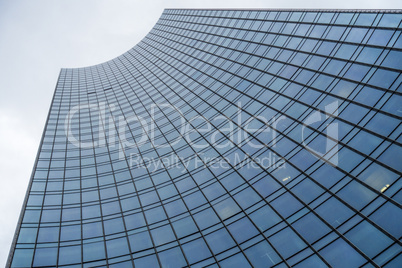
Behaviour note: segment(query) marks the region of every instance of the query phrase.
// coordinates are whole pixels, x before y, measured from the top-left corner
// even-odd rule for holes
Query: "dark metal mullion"
[[[371,263],[375,264],[363,252],[352,243],[348,240],[338,231],[321,218],[319,215],[299,198],[296,196],[284,185],[283,188],[300,202],[305,205],[305,207],[309,208],[312,213],[316,216],[331,229],[336,233],[337,233],[339,238],[341,238],[347,243],[355,249],[361,255],[365,258]],[[298,233],[299,238],[303,240],[303,242],[319,256],[322,261],[328,265],[329,265],[326,261],[311,244],[306,241],[288,222],[285,218],[283,218],[281,214],[279,214],[266,200],[266,202],[275,212],[281,219],[282,217],[282,221],[288,223],[288,227],[292,229],[297,235]],[[248,185],[260,196],[262,200],[265,200],[254,188],[247,180],[245,180]],[[240,207],[235,199],[232,197],[236,204]],[[223,156],[218,151],[217,151],[219,155]],[[299,252],[292,255],[294,256],[298,254]],[[259,232],[265,237],[266,237],[263,233]],[[255,225],[253,221],[249,220],[254,224],[252,225]],[[228,192],[230,196],[232,195]],[[247,214],[246,216],[248,218],[249,218]],[[226,189],[225,187],[221,185],[223,187]],[[238,149],[242,150],[241,148]],[[291,258],[292,256],[288,257]]]
[[[314,90],[320,93],[323,93],[328,95],[333,96],[339,99],[347,100],[346,98],[343,98],[332,93],[324,91],[322,91],[312,88]],[[353,101],[348,100],[348,103],[349,102],[369,109],[373,109],[370,105],[370,107],[366,105]],[[386,114],[392,117],[396,117],[399,118],[396,115],[390,114],[383,111],[381,111],[381,113]],[[262,71],[260,70],[250,66],[246,66],[248,67],[255,70]],[[187,46],[186,44],[182,43],[181,43],[182,45]],[[289,79],[285,78],[285,80],[291,81]],[[278,77],[275,73],[274,76]],[[228,59],[226,60],[233,61],[229,59]],[[230,48],[228,48],[232,50],[234,49]],[[301,84],[299,83],[295,82],[297,83],[295,84]],[[297,102],[300,102],[298,99]],[[208,53],[210,52],[206,52],[204,53]],[[218,57],[222,58],[221,56]],[[395,91],[390,91],[393,92]],[[286,97],[288,98],[287,95]],[[313,55],[312,53],[311,55]],[[264,70],[263,72],[265,72]],[[309,104],[308,106],[310,106]],[[376,108],[375,110],[377,110]]]
[[[62,220],[64,204],[63,205],[65,189],[66,175],[66,170],[67,164],[66,166],[67,158],[67,151],[68,141],[66,138],[65,145],[65,151],[63,177],[62,181],[61,198],[60,208],[59,227],[59,231],[57,244],[58,244],[56,260],[56,266],[60,265],[59,264],[60,255],[61,241],[61,229],[63,221]],[[52,156],[50,161],[49,162],[49,166],[53,159],[54,145],[58,143],[56,143],[57,130],[62,126],[58,124],[61,123],[60,113],[57,114],[58,117],[55,129],[54,142],[53,140]],[[61,93],[61,97],[63,97],[63,95],[67,95],[64,90]],[[70,98],[69,98],[71,101],[72,90],[72,86],[70,89]],[[80,263],[82,263],[83,258],[82,254],[81,257]],[[82,253],[82,243],[80,240],[81,248],[81,253]],[[69,104],[70,110],[71,108],[71,102],[70,100]],[[81,219],[81,224],[80,229],[82,229],[82,221]],[[50,173],[51,168],[49,167],[48,173],[49,172]],[[43,211],[44,204],[44,200],[42,210]],[[59,107],[59,113],[61,108],[62,107]],[[81,193],[80,195],[80,202],[81,200]],[[60,102],[61,104],[61,100],[60,98]],[[44,198],[45,200],[45,196],[44,194]],[[39,231],[38,229],[38,233],[39,235]],[[81,174],[81,169],[80,172]]]
[[[354,151],[357,151],[352,148],[351,149]],[[341,171],[344,173],[344,171],[342,169]],[[281,133],[283,135],[282,133],[278,131],[278,133]],[[297,144],[298,144],[298,142],[294,142]],[[296,120],[295,120],[296,122],[298,121]],[[276,110],[275,108],[274,110]],[[293,140],[292,139],[292,141],[293,141]],[[366,186],[366,185],[365,184],[365,186]],[[375,191],[376,191],[376,190],[375,189]]]
[[[303,103],[296,99],[289,98],[288,96],[284,95],[281,93],[274,91],[276,95],[277,94],[282,95],[291,100],[295,101],[311,108],[313,108],[313,106],[312,105],[308,105]],[[370,130],[362,128],[364,127],[354,126],[356,128],[363,129],[368,132],[376,136],[379,136],[379,134],[373,132]],[[346,124],[350,125],[350,122],[346,121],[343,119],[339,117],[336,118],[341,121],[346,123]],[[381,135],[381,138],[387,140],[391,140],[387,137],[382,137]],[[319,110],[317,111],[319,111],[325,114],[326,114],[326,112]],[[254,97],[248,96],[251,98],[255,99]],[[257,98],[256,101],[261,102]],[[306,127],[310,128],[309,126]],[[331,136],[330,138],[332,139]],[[398,143],[397,140],[396,142]],[[186,62],[185,64],[187,64]],[[275,108],[274,110],[276,110]],[[392,139],[391,141],[393,141]]]
[[[379,229],[383,231],[386,235],[392,238],[393,237],[389,235],[389,234],[376,224],[372,222],[368,218],[363,216],[363,218],[365,218],[375,226]],[[345,204],[348,207],[352,209],[353,212],[354,210],[354,208],[353,208],[349,205],[345,203],[341,200],[341,202]],[[386,196],[385,200],[386,199],[390,201],[394,201],[393,200]],[[353,176],[352,179],[354,179],[356,181],[361,183],[360,180],[356,180]],[[369,205],[371,203],[375,201],[374,199],[373,201],[366,205],[365,207]],[[329,191],[330,190],[325,188],[324,187],[325,191]],[[334,193],[333,196],[336,196],[338,200],[340,200]],[[359,215],[362,213],[358,212]],[[349,174],[347,173],[347,175],[351,175]],[[344,173],[343,170],[342,172]],[[367,187],[366,184],[365,186]],[[384,196],[383,197],[384,199]]]
[[[279,36],[297,37],[304,40],[309,39],[319,41],[326,41],[331,42],[337,44],[362,45],[359,43],[355,43],[347,41],[331,40],[327,40],[322,38],[289,34],[279,32],[275,32],[258,30],[246,30],[248,31],[252,31],[256,33],[271,34],[276,35],[275,39]],[[189,24],[187,21],[179,20],[168,19],[164,19],[157,22],[156,26],[160,25],[165,26],[170,26],[167,24],[163,24],[163,21],[169,21],[179,22],[183,23],[182,27],[178,27],[174,25],[171,25],[170,28],[178,28],[182,30],[189,31],[189,29],[184,27]],[[213,25],[205,23],[198,23],[193,24],[204,26],[211,26],[219,28],[229,29],[241,31],[245,29],[232,26],[225,26]],[[348,29],[355,28],[365,28],[368,30],[366,35],[370,29],[375,30],[380,28],[369,26],[371,27],[365,27],[354,25],[342,25],[345,29],[343,35],[349,33]],[[393,49],[397,51],[402,50],[399,48],[387,47],[369,44],[365,44],[365,46],[370,47],[385,49]],[[234,37],[227,36],[223,36],[210,33],[202,32],[198,30],[191,30],[191,31],[205,34],[209,35],[225,37],[226,38],[231,39]],[[318,24],[309,23],[305,23],[311,27],[306,32],[311,32],[312,27]],[[380,67],[386,69],[395,71],[395,69],[378,65],[374,65],[377,67]],[[327,28],[333,26],[338,26],[333,24],[328,23],[321,26],[327,26]],[[263,44],[266,46],[270,46],[284,49],[282,47],[274,46],[273,45]],[[374,66],[369,64],[362,62],[358,62],[365,65],[372,67]],[[300,24],[304,24],[299,22],[294,23],[298,28]],[[344,61],[350,61],[342,58],[338,58],[332,57]],[[387,28],[387,30],[393,30],[398,31],[394,28]],[[250,39],[250,43],[259,44],[251,40]],[[285,49],[290,50],[289,48],[285,48]],[[329,57],[326,54],[325,57]],[[272,28],[273,23],[270,27]],[[323,34],[326,32],[324,30]],[[307,51],[303,53],[308,53]],[[178,34],[179,36],[182,34]]]
[[[230,234],[230,232],[228,232],[232,238],[233,240],[233,236]],[[215,199],[214,200],[216,200],[219,199],[220,197],[217,198]],[[241,248],[240,249],[243,252],[243,254],[245,253],[243,251]],[[181,197],[180,191],[178,191]],[[166,118],[169,118],[165,115]],[[165,137],[166,141],[168,140]],[[247,256],[245,255],[248,260]],[[162,132],[162,135],[163,135],[163,132]],[[225,139],[222,137],[222,139]],[[211,182],[212,180],[210,180]],[[176,187],[176,189],[178,188]],[[207,198],[206,200],[208,200]],[[227,229],[226,227],[225,229]],[[169,119],[168,120],[170,121]],[[181,162],[181,159],[180,159]],[[186,205],[187,208],[187,205]],[[152,97],[150,96],[152,98]],[[163,111],[162,112],[163,113]],[[198,225],[198,224],[196,223]],[[235,241],[235,239],[234,240]],[[170,102],[169,102],[170,103]],[[209,109],[210,109],[210,108]],[[202,137],[202,136],[201,136]],[[198,153],[197,154],[198,154]],[[183,165],[184,166],[184,165]],[[166,167],[165,167],[166,168]],[[170,175],[169,175],[170,176]],[[191,175],[190,175],[191,176]],[[173,181],[173,180],[172,180]],[[201,188],[200,188],[201,189]],[[222,197],[222,196],[221,196]],[[213,200],[212,200],[213,201]],[[209,202],[209,201],[208,201]],[[195,221],[196,222],[196,221]],[[250,263],[251,264],[251,263]]]
[[[353,151],[357,151],[355,149],[351,148]],[[359,183],[363,183],[359,180],[358,181]],[[379,162],[380,166],[382,163]],[[386,199],[391,199],[387,197]],[[365,183],[364,185],[367,187]],[[280,132],[279,132],[279,133],[283,134]],[[298,144],[297,141],[296,143]],[[348,147],[347,145],[346,147]],[[275,108],[275,110],[276,110],[276,109]],[[297,121],[297,120],[296,119],[296,121]],[[342,170],[342,172],[343,172],[343,171]],[[376,190],[375,189],[375,191],[376,191]]]
[[[79,206],[80,212],[80,232],[81,230],[80,239],[80,250],[81,254],[80,259],[81,266],[84,262],[83,241],[83,233],[82,200],[82,186],[81,165],[81,153],[79,153],[80,169],[79,167],[80,173],[80,180],[79,178],[80,186],[80,192],[79,190],[80,202]],[[70,159],[67,157],[68,151],[68,146],[69,142],[67,138],[66,141],[66,145],[65,160],[64,173],[63,188],[63,192],[61,200],[61,208],[60,225],[61,227],[63,213],[63,209],[62,209],[64,206],[63,202],[64,198],[66,174],[67,166],[67,159]],[[71,110],[71,101],[73,94],[72,95],[73,89],[73,85],[70,89],[70,95],[69,102],[68,104],[70,109],[68,110]],[[59,239],[59,247],[58,252],[60,252],[61,230],[60,228]],[[77,87],[80,88],[79,75],[80,74],[78,71],[78,83]],[[69,124],[68,127],[69,129],[65,129],[65,131],[69,131],[70,130],[71,124]],[[58,253],[58,258],[59,260],[60,256]],[[68,112],[66,116],[69,116]],[[72,120],[71,117],[70,120]],[[63,92],[64,94],[64,89]]]
[[[83,266],[84,262],[84,237],[83,232],[84,234],[83,227],[84,223],[83,222],[83,204],[82,200],[83,192],[82,182],[81,171],[81,155],[80,153],[78,159],[80,166],[80,201],[81,199],[80,208],[80,220],[81,224],[80,228],[81,234],[81,266]],[[85,81],[85,89],[89,88],[88,87],[87,78],[87,72],[84,72]],[[78,99],[74,101],[77,103],[80,105],[81,97],[80,98],[78,93]],[[69,106],[71,109],[71,99],[72,93],[71,91],[70,98]],[[96,178],[96,184],[98,185],[97,190],[99,189],[98,181]],[[78,88],[80,88],[80,83],[78,80]],[[79,147],[76,151],[80,151]],[[69,123],[69,128],[71,127]],[[78,125],[78,129],[80,129],[79,127]],[[76,91],[79,92],[79,90]],[[68,166],[64,167],[67,168],[67,167]],[[92,129],[91,132],[92,134]],[[66,158],[67,160],[67,155]]]
[[[308,247],[314,251],[323,261],[325,264],[329,265],[326,261],[326,260],[321,257],[313,246],[304,239],[288,222],[281,214],[277,212],[275,208],[274,208],[266,201],[264,197],[260,195],[248,181],[243,178],[246,183],[247,184],[258,194],[263,201],[265,201],[267,205],[273,209],[277,215],[281,218],[283,222],[287,223],[289,228],[291,228],[303,241],[307,246]],[[296,196],[284,185],[283,184],[283,189],[284,189],[297,199],[300,203],[305,205],[305,207],[309,208],[311,212],[317,216],[325,223],[327,221],[323,221],[309,206],[302,201]],[[337,233],[339,237],[344,237],[331,226],[327,223],[328,227]],[[241,209],[236,200],[232,197],[232,198]],[[267,239],[266,235],[260,232],[263,236]],[[274,250],[276,251],[275,247],[274,247],[269,243]],[[218,151],[217,151],[219,155],[223,156]],[[253,221],[249,220],[254,224],[252,225],[255,225]],[[281,256],[277,251],[276,253],[280,256]],[[239,149],[244,152],[240,147]],[[296,255],[300,252],[293,254]],[[231,197],[231,193],[228,192]],[[247,214],[246,216],[248,218],[249,218]],[[222,187],[227,188],[221,185]],[[275,178],[273,179],[277,181]],[[290,258],[293,256],[289,257]]]
[[[278,213],[275,208],[274,208],[260,195],[248,181],[243,178],[246,184],[247,184],[259,195],[263,202],[264,201],[265,201],[267,205],[273,209],[282,220],[283,222],[288,223],[288,226],[290,228],[297,234],[299,233],[289,224],[286,219],[281,216],[282,215]],[[319,256],[321,256],[316,251],[304,238],[299,235],[299,236],[303,241],[309,247]],[[262,234],[266,239],[271,246],[278,255],[281,256],[272,245],[268,240],[267,236],[263,233],[260,230],[260,234]],[[234,199],[231,193],[227,191],[229,195],[239,207],[240,208],[241,208],[235,198]],[[246,215],[246,216],[255,227],[257,227],[257,230],[259,230],[257,226],[255,226],[255,223],[251,220],[250,220],[248,215]],[[218,183],[225,189],[227,188],[222,185],[219,180]],[[293,195],[285,186],[283,188],[285,189]],[[222,156],[222,154],[218,151],[217,150],[218,155]],[[288,265],[284,258],[283,259],[287,265]],[[203,164],[208,168],[207,164]],[[322,260],[326,263],[326,262],[323,258]],[[302,205],[303,204],[305,203],[301,201]],[[300,201],[298,197],[296,197],[299,201]],[[241,148],[238,149],[242,150],[244,152]],[[242,211],[244,212],[243,208]],[[189,104],[188,104],[188,105],[192,106]],[[305,206],[308,207],[308,205]]]
[[[150,231],[148,222],[145,216],[145,215],[141,200],[140,199],[138,193],[136,185],[135,187],[134,179],[132,178],[135,178],[131,175],[132,177],[131,181],[132,180],[135,190],[135,191],[137,194],[138,195],[133,195],[138,198],[140,206],[140,210],[141,212],[144,216],[144,218],[148,232],[150,235]],[[150,238],[153,245],[153,248],[155,251],[156,254],[156,248],[155,244],[151,235],[150,236]],[[128,240],[128,238],[127,229],[125,223],[125,221],[123,220],[125,228],[126,236]],[[131,259],[133,262],[133,258],[132,256],[133,252],[130,250]],[[157,258],[159,265],[161,265],[159,259],[159,257],[157,257]],[[129,249],[131,248],[131,247],[128,241]],[[126,159],[126,164],[128,165],[127,161]],[[120,203],[120,207],[121,209],[121,205]],[[130,173],[131,174],[131,170]],[[128,179],[127,181],[129,181]]]
[[[248,260],[248,258],[244,253],[241,247],[239,247],[239,248],[244,255],[247,260]],[[211,206],[211,207],[215,212],[216,214],[216,212],[212,205]],[[209,170],[209,168],[204,162],[205,168],[206,166]],[[230,192],[226,192],[230,195],[228,196],[231,196],[231,193]],[[233,237],[230,232],[228,232],[232,238],[233,238]],[[200,187],[201,192],[204,196],[205,198],[205,196],[202,191]],[[170,103],[170,102],[168,99],[167,101]],[[231,198],[234,200],[235,200],[233,197]],[[206,200],[209,200],[207,197]],[[237,201],[235,201],[236,203],[237,205]],[[237,241],[235,239],[232,240]],[[197,151],[196,154],[198,155]],[[218,154],[220,155],[219,151]],[[162,83],[164,82],[162,81],[161,81]],[[220,181],[219,184],[221,184]],[[226,189],[225,186],[224,189]],[[210,203],[210,201],[207,202]],[[145,68],[146,68],[146,67],[145,66]],[[149,71],[149,70],[148,69],[148,71]],[[152,72],[151,71],[151,73],[152,73]],[[167,86],[167,85],[166,84],[166,86]],[[151,98],[152,98],[152,97],[151,96]],[[190,122],[190,124],[191,124],[191,123]],[[202,135],[201,134],[201,136],[202,136]],[[186,142],[187,142],[187,141],[186,140]],[[207,142],[208,142],[208,141],[207,140]],[[190,173],[189,172],[189,174],[190,174]],[[212,174],[213,174],[213,173],[212,172]],[[239,207],[240,207],[240,206],[239,205]],[[248,217],[248,216],[247,215],[247,217]],[[223,221],[222,222],[223,224]],[[251,222],[252,222],[252,221],[251,220]],[[224,226],[225,226],[225,225],[224,224]],[[226,227],[225,228],[226,230]],[[207,245],[208,245],[208,244],[207,243]]]
[[[58,247],[56,259],[56,265],[58,264],[59,256],[60,244],[61,230],[62,209],[64,206],[63,204],[64,196],[65,176],[66,158],[64,160],[64,167],[63,174],[64,178],[62,180],[61,178],[62,188],[60,192],[61,198],[60,208],[59,227],[58,242],[57,240]],[[55,124],[55,128],[54,130],[55,134],[53,140],[52,150],[52,154],[50,159],[49,162],[49,166],[48,173],[49,175],[51,169],[50,165],[53,160],[53,155],[55,150],[56,138],[57,129],[60,128],[59,123],[61,122],[60,115],[61,114],[57,114],[57,121]],[[42,214],[45,206],[44,207],[44,202],[43,200],[42,211],[41,215]],[[61,93],[62,96],[68,94],[65,94],[64,89]],[[47,179],[47,184],[49,181],[49,176]],[[65,155],[67,154],[67,151],[64,151]],[[43,192],[52,194],[50,193],[52,192]],[[59,112],[60,110],[60,105],[59,107]],[[67,148],[67,144],[66,142],[66,146]],[[70,94],[71,96],[71,91]],[[46,188],[47,190],[47,185]],[[45,199],[45,194],[44,197]],[[39,230],[38,233],[39,235]]]
[[[204,235],[200,232],[201,237],[205,242],[206,246],[207,246],[211,253],[211,254],[215,260],[216,263],[218,263],[218,262],[215,255],[211,249],[209,245],[206,241]],[[187,205],[184,203],[189,212],[190,217],[191,217],[199,230],[201,230],[198,225],[196,221],[194,219],[192,215],[191,210],[189,210]],[[180,247],[187,262],[188,263],[187,259],[184,253],[184,252],[181,247],[181,245],[179,242]],[[176,189],[177,191],[177,188],[174,183],[173,183],[172,183]],[[181,197],[180,191],[178,191],[178,192]],[[190,177],[192,178],[192,177],[189,172]],[[170,178],[172,177],[168,174]],[[205,199],[209,202],[207,198]],[[157,188],[154,185],[155,189]],[[137,71],[140,71],[137,69],[136,67]],[[131,69],[129,72],[131,73]],[[201,193],[205,196],[201,191]],[[199,189],[200,191],[201,189],[201,188]],[[166,137],[165,139],[167,140]],[[173,231],[175,232],[174,229]],[[175,151],[174,149],[173,151]],[[173,180],[171,181],[173,182]],[[199,187],[198,185],[197,187]],[[177,241],[179,241],[178,239]],[[151,84],[152,86],[152,83]],[[163,132],[162,133],[163,135]],[[170,223],[170,220],[169,221]]]
[[[167,221],[170,227],[171,226],[172,227],[173,226],[171,221],[165,208],[164,208],[162,200],[163,200],[160,196],[157,190],[156,184],[154,182],[147,166],[144,167],[147,169],[148,174],[153,186],[152,189],[153,190],[154,189],[157,196],[161,205],[160,206],[163,210],[167,217]],[[174,228],[171,228],[178,243],[181,251],[188,266],[190,264],[185,255],[183,250],[181,246],[180,247],[181,244]],[[140,98],[138,98],[142,105],[144,106]],[[139,193],[137,190],[138,195],[138,199],[140,199]],[[127,96],[124,93],[125,98],[128,100]],[[137,117],[137,113],[133,110],[133,111]],[[157,248],[154,244],[155,251],[156,253],[156,248]],[[122,146],[123,150],[122,148],[124,155],[124,147]],[[158,155],[159,157],[159,155],[154,148],[155,151]],[[137,82],[140,86],[141,86],[141,84]],[[137,144],[136,146],[139,148],[139,147]],[[151,236],[152,238],[152,234],[150,232]],[[143,155],[140,152],[141,156]],[[120,108],[120,104],[119,102],[119,106]],[[161,265],[161,261],[159,264]],[[149,138],[148,134],[147,137]],[[131,127],[129,126],[128,126],[129,128]],[[151,119],[152,121],[152,116]],[[159,261],[159,256],[158,259]]]
[[[121,200],[116,179],[114,175],[115,174],[113,166],[111,157],[110,156],[109,146],[105,145],[104,145],[109,153],[109,158],[111,169],[112,174],[114,182],[114,188],[116,189],[117,195],[117,200],[119,205],[120,211],[120,216],[122,219],[123,224],[124,228],[124,232],[128,247],[130,253],[129,255],[131,262],[134,268],[135,266],[130,243],[128,236],[128,231],[124,217],[123,210],[121,203]],[[102,124],[105,122],[106,124],[106,114],[105,117],[101,121],[103,133],[105,134],[105,140],[106,138],[106,126]],[[105,97],[105,101],[108,105],[110,108],[109,100],[105,93],[104,92]],[[112,117],[113,123],[116,128],[116,126],[115,121],[113,115]],[[111,84],[109,79],[107,75],[106,77],[110,85]],[[98,68],[102,67],[105,72],[104,65],[102,65]],[[99,113],[100,118],[102,114],[103,113]],[[96,167],[96,158],[94,158]],[[105,88],[103,84],[102,83],[102,88]],[[98,131],[100,131],[100,125]],[[118,100],[116,97],[117,102],[118,104]],[[109,188],[113,188],[111,187],[106,187]],[[109,113],[112,114],[112,112]],[[116,130],[118,130],[117,127]],[[98,96],[97,94],[96,97]],[[99,99],[98,102],[99,104]]]
[[[363,256],[367,259],[370,260],[367,256],[351,243],[348,243],[353,247]],[[337,230],[333,229],[337,234],[338,232],[339,237],[341,237],[346,241],[348,242],[349,241],[345,239],[342,234],[340,234]],[[297,196],[293,196],[299,201],[303,204],[304,204]],[[314,211],[310,209],[313,213],[321,219]],[[293,195],[293,193],[291,191],[287,190],[287,191]],[[331,228],[333,227],[328,224],[327,225]],[[307,175],[303,173],[305,172],[300,172],[305,175]],[[306,242],[307,245],[310,245],[310,244]],[[326,221],[322,221],[325,223],[326,223]],[[307,204],[306,207],[309,207]],[[304,238],[301,239],[304,241]],[[219,151],[218,154],[220,154]],[[252,187],[251,184],[250,187]],[[311,246],[309,247],[313,248]],[[316,250],[314,249],[313,249],[314,251]],[[256,139],[258,140],[257,137]],[[293,229],[292,226],[291,228]],[[295,232],[297,233],[296,230]],[[326,190],[328,190],[327,188]],[[278,215],[280,215],[279,213]],[[251,135],[252,137],[252,134]]]
[[[271,12],[289,12],[288,16],[294,12],[303,12],[300,18],[305,16],[304,15],[309,12],[317,12],[317,15],[324,13],[334,13],[334,16],[339,14],[339,12],[348,13],[362,12],[371,13],[380,13],[378,14],[390,13],[391,10],[394,13],[400,13],[400,10],[396,9],[387,10],[383,9],[374,10],[370,9],[353,10],[347,9],[332,9],[328,10],[314,9],[245,9],[247,10],[241,9],[223,9],[213,9],[211,10],[232,11],[252,11],[267,12],[268,15],[270,11]],[[264,19],[252,18],[238,18],[244,20],[258,21],[265,22],[263,21],[275,22],[308,24],[321,25],[328,25],[325,23],[319,22],[315,22],[316,20],[315,18],[313,22],[298,21],[294,21],[274,20],[270,19],[270,20],[265,17]],[[212,18],[220,18],[226,20],[230,20],[234,18],[226,16],[210,15],[198,15],[181,13],[181,14],[168,13],[166,14],[178,17],[189,17]],[[357,25],[353,25],[353,27],[360,28],[390,29],[394,29],[389,27],[379,26],[371,26]],[[170,11],[187,10],[185,9],[173,9],[167,8],[166,11]],[[349,26],[344,24],[332,24],[335,26]],[[207,9],[196,9],[199,10],[209,10]],[[163,20],[167,20],[167,18],[162,18]],[[332,22],[335,23],[335,20],[331,20]]]
[[[98,202],[100,210],[100,216],[102,228],[103,237],[102,238],[104,247],[105,259],[106,265],[109,265],[109,261],[108,256],[106,241],[106,235],[104,225],[104,218],[102,209],[102,205],[100,191],[100,187],[99,180],[97,174],[96,175],[97,191],[99,200]],[[94,77],[93,71],[92,67],[90,70],[91,76],[92,77]],[[81,150],[79,150],[80,152],[80,165],[81,167]],[[86,97],[83,96],[81,97],[80,98],[80,105],[82,99]],[[88,102],[89,105],[89,99],[87,96]],[[91,123],[91,118],[89,115],[89,117]],[[93,148],[93,150],[95,154],[95,150]],[[80,168],[80,174],[82,169]],[[99,77],[99,73],[97,71],[98,75]],[[100,81],[101,81],[101,79],[97,80]],[[96,173],[97,171],[95,167]],[[91,244],[89,243],[88,243],[89,245]]]
[[[363,129],[368,132],[377,136],[379,136],[384,140],[389,140],[398,144],[398,142],[393,140],[391,140],[387,137],[383,137],[380,135],[362,127],[356,126],[352,126],[355,128]],[[294,101],[298,103],[300,103],[314,109],[312,105],[307,105],[299,101],[300,100],[290,98],[282,93],[278,92],[280,91],[275,91],[275,94],[277,94],[287,98]],[[344,146],[359,154],[363,154],[354,148],[352,147],[351,147],[345,143],[345,144],[341,141],[333,140],[335,141],[342,144]],[[384,166],[384,164],[375,159],[370,156],[364,155],[364,156],[372,161]],[[346,124],[350,125],[351,123],[339,117],[333,117],[331,113],[330,116],[332,118],[336,118],[336,119],[346,123]],[[266,105],[266,104],[245,93],[242,93],[264,105]],[[323,134],[322,132],[317,129],[315,129],[309,126],[305,126],[307,127],[315,132],[317,132]],[[401,173],[391,167],[385,166],[390,169],[394,172],[398,174]],[[300,122],[299,119],[293,119],[292,117],[286,116],[290,118],[295,122]],[[283,112],[276,109],[277,108],[270,107],[273,109],[278,112],[282,114],[284,114]],[[328,115],[326,112],[316,109],[318,111],[327,115]],[[219,67],[213,66],[217,69],[223,70]],[[205,73],[206,76],[211,76],[209,75]],[[237,76],[236,74],[230,73],[231,74]],[[240,91],[234,88],[237,91],[241,93]],[[232,88],[231,86],[227,85],[228,87]],[[328,137],[332,140],[334,139],[330,137]],[[324,126],[324,123],[320,124]],[[248,82],[255,83],[251,81],[250,81]],[[187,65],[189,64],[185,63],[183,63]],[[228,73],[230,72],[225,71]]]
[[[316,73],[320,75],[321,74],[327,75],[336,79],[340,79],[353,82],[359,85],[368,86],[379,90],[385,92],[395,93],[398,95],[402,94],[394,90],[386,89],[360,82],[340,76],[320,71],[305,67],[302,67],[303,70],[311,71]],[[316,54],[309,52],[287,48],[285,48],[273,45],[268,45],[261,43],[257,43],[250,40],[246,40],[250,43],[253,43],[257,45],[263,45],[268,47],[266,48],[272,47],[280,49],[289,51],[293,53],[300,53],[307,54],[311,56],[316,56]],[[341,99],[346,100],[352,103],[368,108],[379,110],[370,106],[342,97],[326,91],[322,91],[314,88],[310,88],[316,91]],[[234,48],[224,46],[202,40],[201,42],[214,46],[220,47],[245,54],[255,56],[254,54],[247,52],[238,50]],[[346,60],[341,58],[337,58],[328,56],[322,56],[330,60],[334,59],[339,60],[346,62],[344,67],[349,63],[356,63],[367,66],[373,68],[373,66],[368,64],[354,61]],[[291,63],[264,57],[262,56],[257,56],[262,59],[266,59],[286,65],[292,66],[300,69],[300,66]],[[245,64],[234,61],[229,58],[223,58],[229,61],[243,65],[255,70],[266,72],[265,70],[261,70],[254,67],[245,65]],[[241,39],[217,35],[223,38],[230,39],[241,42],[245,40]],[[188,39],[200,41],[200,40],[180,34],[176,34],[186,39]],[[180,44],[188,47],[187,43],[176,41],[170,38],[164,37],[169,40],[180,43]],[[287,78],[283,78],[277,74],[269,73],[274,76],[290,81],[292,80]],[[383,111],[379,111],[392,117],[397,117],[397,116]],[[387,68],[382,67],[384,66],[374,66],[376,68],[380,67],[384,69],[388,69],[395,72],[395,69]],[[305,85],[295,81],[292,81],[293,82],[299,85],[305,86]],[[145,38],[158,42],[157,40],[154,40],[149,37]],[[161,36],[153,32],[153,35],[161,37]],[[324,39],[320,39],[317,41],[327,41]],[[210,53],[209,51],[201,50],[206,53]],[[190,31],[184,28],[178,27],[178,29],[183,29]],[[209,35],[214,35],[216,34],[209,33]],[[335,42],[333,43],[340,44],[340,42]],[[289,37],[293,37],[292,35],[288,35]],[[168,33],[173,34],[173,31]],[[203,31],[198,33],[204,33]],[[307,39],[303,39],[303,43],[304,41]],[[224,57],[219,56],[218,57],[222,58]],[[335,45],[334,49],[337,47]],[[277,38],[276,36],[274,40]],[[181,52],[185,54],[187,53]]]
[[[237,244],[238,248],[243,255],[249,263],[251,266],[252,264],[248,257],[244,252],[244,251],[240,245],[236,240],[228,229],[227,225],[225,224],[223,220],[221,220],[221,222],[223,226],[236,244]],[[241,207],[236,200],[228,190],[222,184],[219,180],[216,180],[217,183],[227,191],[228,197],[224,199],[232,198],[232,199],[240,209]],[[211,203],[208,198],[206,198],[204,193],[203,192],[201,187],[197,186],[199,188],[200,192],[204,197],[216,215],[219,215]],[[253,225],[254,226],[256,227],[254,222],[250,220],[248,215],[245,214],[243,209],[241,209],[241,210]],[[214,254],[210,248],[207,242],[205,241],[207,245],[219,266],[219,262],[216,259]],[[213,174],[210,170],[209,166],[200,158],[206,168]],[[278,255],[279,256],[281,256],[271,244],[268,240],[268,242],[270,245]],[[198,157],[198,153],[192,148],[190,144],[189,143],[189,148],[191,148],[195,153]],[[281,257],[284,263],[289,267],[285,259]],[[267,239],[265,235],[260,232],[261,235]],[[218,155],[222,156],[220,152],[217,151]],[[167,86],[162,80],[159,80]],[[149,72],[154,73],[151,71],[147,68]],[[169,103],[171,105],[170,101],[166,99]],[[204,139],[205,141],[209,143],[205,138]],[[188,174],[192,177],[189,171]],[[200,133],[201,137],[203,136]],[[211,148],[213,148],[211,145],[210,143]],[[188,124],[192,125],[191,123]],[[218,199],[217,197],[215,200]],[[205,240],[204,236],[203,239]],[[175,107],[174,104],[173,107]],[[258,231],[258,226],[257,229]],[[259,235],[255,236],[256,237]]]

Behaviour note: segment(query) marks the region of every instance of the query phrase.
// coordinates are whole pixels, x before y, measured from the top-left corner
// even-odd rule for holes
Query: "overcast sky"
[[[0,267],[5,264],[28,183],[58,75],[61,67],[81,67],[97,64],[111,59],[123,53],[135,45],[149,32],[165,8],[307,8],[351,8],[355,9],[370,8],[402,8],[401,0],[339,0],[335,1],[293,0],[272,1],[266,0],[232,0],[228,1],[212,0],[195,1],[165,0],[56,0],[0,0],[0,216]]]

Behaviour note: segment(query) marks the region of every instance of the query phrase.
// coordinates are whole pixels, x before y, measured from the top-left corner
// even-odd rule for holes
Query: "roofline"
[[[364,13],[402,13],[402,9],[327,9],[329,8],[323,9],[310,9],[308,8],[304,9],[294,8],[296,9],[286,8],[231,8],[166,8],[165,11],[170,10],[195,10],[202,11],[200,10],[211,11],[266,11],[271,11],[294,12],[344,12],[353,13],[357,12]]]

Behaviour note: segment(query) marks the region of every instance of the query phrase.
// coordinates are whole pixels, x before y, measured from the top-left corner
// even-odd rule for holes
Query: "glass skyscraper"
[[[324,267],[401,267],[402,202],[402,85],[402,12],[398,10],[166,10],[148,35],[132,49],[115,59],[91,67],[61,70],[34,169],[7,265],[13,267]]]

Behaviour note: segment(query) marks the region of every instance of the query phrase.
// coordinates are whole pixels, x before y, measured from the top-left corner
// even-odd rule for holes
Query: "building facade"
[[[124,54],[110,61],[91,67],[61,70],[24,205],[7,265],[13,267],[337,267],[401,267],[401,249],[402,119],[402,15],[400,10],[331,10],[165,10],[157,24],[141,42]]]

